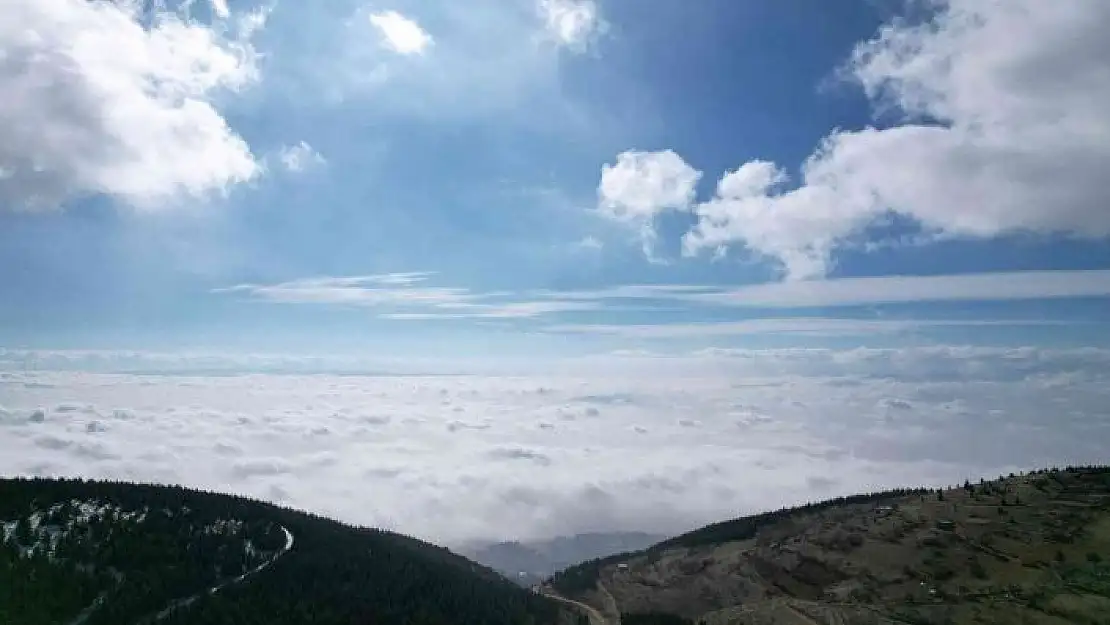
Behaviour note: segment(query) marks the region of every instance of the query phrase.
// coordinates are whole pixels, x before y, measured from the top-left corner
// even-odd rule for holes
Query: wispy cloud
[[[218,18],[225,19],[231,14],[225,0],[210,0],[210,4],[214,13]]]
[[[468,0],[462,2],[406,3],[404,11],[362,7],[342,17],[339,29],[334,20],[315,17],[330,11],[313,11],[314,26],[295,33],[296,47],[312,57],[311,63],[284,63],[291,87],[311,93],[297,93],[297,97],[318,96],[330,103],[356,103],[368,112],[448,124],[464,120],[493,120],[497,123],[539,124],[548,129],[555,122],[574,124],[582,113],[576,99],[563,92],[559,78],[563,50],[586,50],[598,29],[589,12],[557,12],[554,23],[560,35],[552,34],[537,1],[509,2],[502,0]],[[581,2],[559,0],[558,5],[577,5]]]
[[[591,236],[586,236],[573,244],[573,249],[581,251],[589,251],[596,252],[601,251],[604,247],[604,243],[598,238]]]
[[[455,303],[442,303],[434,306],[443,312],[413,312],[385,313],[380,316],[389,319],[406,320],[467,319],[513,319],[532,318],[557,313],[590,311],[601,309],[601,303],[577,301],[516,301],[497,304]]]
[[[785,308],[794,307],[856,306],[897,303],[952,301],[1003,301],[1110,296],[1110,270],[1090,270],[1086,271],[1030,271],[931,276],[889,276],[808,281],[754,285],[712,293],[689,294],[683,297],[696,301],[732,306]]]
[[[608,30],[608,24],[602,17],[597,2],[593,0],[538,0],[537,8],[549,37],[558,44],[576,52],[584,52],[594,40]]]
[[[885,319],[807,318],[761,318],[737,321],[655,324],[564,324],[547,326],[542,331],[559,334],[572,334],[603,335],[634,339],[669,339],[763,335],[848,336],[882,333],[902,333],[929,328],[948,327],[1029,326],[1058,325],[1058,322],[1039,320],[999,320]]]
[[[239,294],[274,303],[356,306],[381,309],[380,318],[400,320],[469,319],[522,319],[557,313],[593,310],[600,307],[599,303],[578,300],[550,298],[523,299],[518,295],[506,292],[475,292],[465,288],[424,286],[419,285],[435,275],[428,272],[405,272],[379,275],[307,278],[271,285],[244,284],[215,289],[214,293]]]
[[[290,172],[297,173],[303,172],[311,168],[326,164],[326,159],[310,145],[304,141],[300,141],[295,145],[282,147],[276,156],[283,168]]]
[[[604,289],[558,292],[542,291],[565,299],[638,299],[673,300],[729,307],[773,308],[846,307],[904,303],[956,301],[1000,301],[1100,297],[1110,297],[1110,270],[1057,270],[959,274],[930,276],[887,276],[767,283],[730,287],[702,285],[623,285]]]
[[[670,284],[620,285],[592,290],[561,290],[477,291],[462,287],[427,285],[435,274],[427,272],[408,272],[361,276],[313,277],[269,285],[243,284],[213,290],[219,294],[235,294],[273,303],[364,307],[376,310],[380,318],[398,320],[503,319],[530,319],[567,313],[681,310],[697,314],[744,308],[778,309],[843,308],[927,302],[1002,301],[1110,296],[1110,270],[989,273],[940,276],[892,276],[760,284],[735,287]],[[756,334],[791,334],[832,335],[901,332],[924,327],[1046,324],[1050,321],[820,318],[768,318],[691,323],[626,324],[622,323],[550,325],[545,331],[630,337],[684,337]]]

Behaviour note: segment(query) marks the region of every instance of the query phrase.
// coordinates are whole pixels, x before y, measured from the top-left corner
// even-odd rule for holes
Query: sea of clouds
[[[385,527],[454,546],[473,539],[540,538],[583,531],[632,529],[668,533],[751,512],[882,487],[951,483],[1046,465],[1106,461],[1110,421],[1110,349],[1061,350],[935,347],[898,349],[730,351],[716,350],[680,357],[627,354],[552,365],[547,372],[516,376],[495,374],[411,375],[124,373],[25,369],[10,358],[0,378],[0,475],[78,476],[173,483],[253,496],[359,524]]]

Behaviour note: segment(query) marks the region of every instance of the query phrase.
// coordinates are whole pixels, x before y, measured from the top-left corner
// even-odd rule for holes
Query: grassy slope
[[[673,614],[717,625],[755,623],[811,625],[815,623],[1108,623],[1110,614],[1110,468],[1091,468],[1018,476],[937,492],[903,492],[853,498],[715,524],[640,552],[576,566],[552,580],[565,593],[612,612]]]

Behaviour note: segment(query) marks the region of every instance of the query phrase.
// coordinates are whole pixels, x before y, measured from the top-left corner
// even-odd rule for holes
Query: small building
[[[627,563],[619,563],[617,566],[617,570],[620,571],[627,571],[629,567]]]

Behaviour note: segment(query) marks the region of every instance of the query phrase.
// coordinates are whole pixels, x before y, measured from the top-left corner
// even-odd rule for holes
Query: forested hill
[[[720,522],[662,542],[645,550],[582,563],[555,575],[544,592],[590,606],[604,623],[631,625],[844,625],[969,625],[980,623],[1046,625],[1107,624],[1110,613],[1110,466],[1084,466],[1040,471],[972,482],[946,489],[905,489],[842,498]]]
[[[525,591],[486,568],[436,546],[390,532],[350,527],[327,519],[239,497],[207,493],[182,488],[90,481],[0,479],[0,622],[27,625],[201,625],[366,624],[429,625],[573,625],[579,620],[554,602]]]

